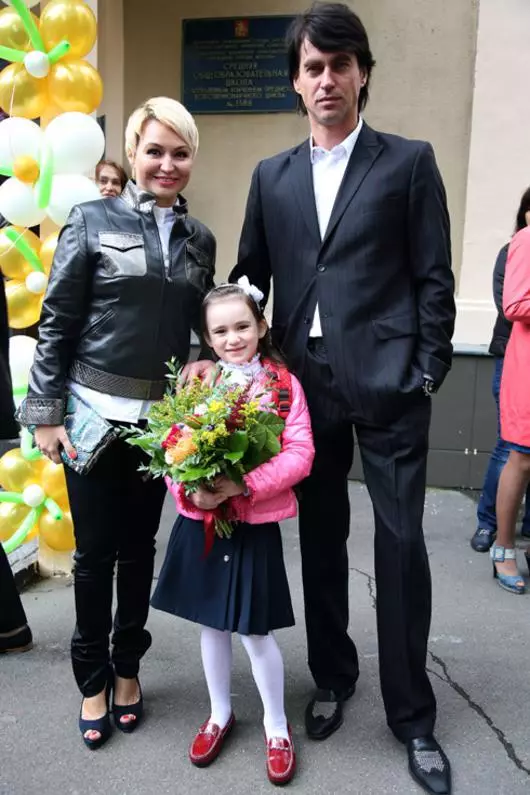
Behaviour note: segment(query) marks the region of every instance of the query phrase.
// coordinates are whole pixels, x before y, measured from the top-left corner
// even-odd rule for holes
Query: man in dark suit
[[[358,656],[348,632],[348,571],[347,542],[350,516],[347,481],[353,458],[353,427],[356,433],[375,518],[375,560],[380,677],[388,724],[398,739],[407,745],[411,774],[431,792],[450,792],[450,764],[432,734],[437,706],[425,667],[431,612],[431,581],[422,527],[432,395],[450,370],[455,309],[448,215],[443,185],[430,144],[373,131],[358,115],[366,103],[373,62],[365,29],[357,16],[343,4],[317,4],[295,19],[287,39],[290,77],[302,110],[309,118],[311,138],[293,149],[259,163],[253,175],[233,281],[244,274],[268,296],[272,280],[274,289],[272,333],[304,385],[312,418],[316,452],[313,473],[301,486],[300,530],[309,666],[318,689],[306,709],[306,727],[310,738],[325,739],[342,723],[342,702],[353,694],[358,675]]]

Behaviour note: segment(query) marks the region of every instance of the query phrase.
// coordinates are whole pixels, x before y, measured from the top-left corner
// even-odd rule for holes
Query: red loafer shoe
[[[284,785],[291,781],[295,773],[296,767],[296,759],[290,727],[289,729],[289,740],[278,737],[273,737],[269,739],[267,743],[266,754],[267,774],[270,782],[276,785]]]
[[[201,726],[190,747],[189,754],[190,761],[197,767],[205,767],[212,763],[217,757],[221,751],[225,740],[235,723],[235,715],[232,713],[226,726],[222,729],[216,724],[211,723],[207,721]]]

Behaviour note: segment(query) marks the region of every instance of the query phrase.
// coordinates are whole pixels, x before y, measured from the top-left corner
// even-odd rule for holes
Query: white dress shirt
[[[363,124],[362,118],[360,118],[357,127],[339,144],[328,150],[318,146],[314,146],[312,138],[310,140],[310,151],[315,201],[321,239],[323,240],[326,232],[336,198],[352,152],[355,146]],[[311,328],[309,333],[309,337],[323,337],[321,325],[318,303],[317,304]]]
[[[140,419],[145,419],[154,401],[128,398],[106,394],[69,380],[66,386],[75,394],[89,405],[101,416],[109,420],[132,423],[137,423]],[[157,225],[164,258],[166,271],[169,266],[169,241],[172,228],[175,221],[175,211],[171,208],[164,208],[154,205],[153,212]]]

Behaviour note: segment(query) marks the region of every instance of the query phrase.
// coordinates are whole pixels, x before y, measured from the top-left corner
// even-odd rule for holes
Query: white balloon
[[[19,117],[10,117],[0,122],[0,165],[12,167],[16,157],[23,155],[27,155],[39,161],[43,135],[38,125],[30,120]]]
[[[9,338],[9,363],[13,387],[18,388],[26,387],[28,382],[29,373],[33,360],[37,343],[35,339],[25,335],[16,335]]]
[[[39,79],[45,78],[49,74],[50,68],[50,63],[46,53],[38,51],[31,51],[24,56],[24,65],[28,73],[32,76]]]
[[[49,204],[47,208],[47,213],[53,222],[60,226],[64,224],[73,206],[85,202],[102,198],[96,185],[92,180],[85,176],[77,174],[62,174],[53,178],[51,195]]]
[[[46,500],[46,495],[42,487],[37,484],[31,484],[24,489],[22,495],[23,500],[26,505],[32,508],[36,508],[42,504]]]
[[[35,193],[32,187],[25,184],[15,178],[10,178],[0,186],[0,213],[8,220],[10,224],[26,227],[36,226],[42,222],[46,215],[46,211],[39,208],[35,197]]]
[[[46,289],[48,281],[46,274],[38,271],[33,271],[25,278],[25,284],[28,291],[34,294],[43,294]]]
[[[41,0],[24,0],[25,5],[29,8],[31,8],[38,4]],[[9,5],[13,5],[12,4],[11,0],[4,0],[5,4]]]
[[[92,171],[103,155],[105,146],[105,140],[103,132],[100,126],[91,116],[78,112],[67,112],[56,117],[49,123],[44,133],[45,138],[53,153],[54,172],[60,174],[84,174]]]

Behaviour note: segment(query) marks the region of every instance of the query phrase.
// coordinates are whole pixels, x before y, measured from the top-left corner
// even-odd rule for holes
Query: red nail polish
[[[69,458],[74,459],[78,458],[77,457],[77,453],[76,452],[73,452],[69,453]]]

